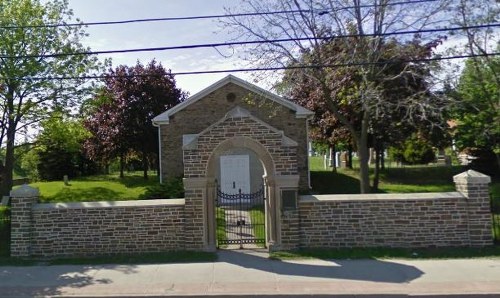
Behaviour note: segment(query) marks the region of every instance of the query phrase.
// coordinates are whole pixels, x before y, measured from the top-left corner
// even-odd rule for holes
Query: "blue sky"
[[[83,40],[84,45],[89,46],[95,51],[102,50],[173,46],[227,41],[227,35],[221,32],[220,27],[215,19],[200,20],[143,23],[133,24],[96,26],[89,26],[85,31],[90,35]],[[107,21],[114,21],[134,19],[171,17],[224,14],[224,7],[238,5],[238,0],[105,0],[69,0],[69,5],[75,16],[84,22]],[[100,54],[100,58],[112,57],[114,67],[121,64],[134,65],[138,59],[144,64],[155,58],[173,72],[210,70],[232,68],[241,66],[236,54],[231,58],[224,58],[215,49],[204,48],[200,49],[166,51],[146,53],[134,53],[120,54],[105,56]],[[208,74],[206,75],[189,75],[176,77],[178,87],[193,94],[210,85],[228,74]],[[249,80],[249,74],[240,73],[236,76]]]

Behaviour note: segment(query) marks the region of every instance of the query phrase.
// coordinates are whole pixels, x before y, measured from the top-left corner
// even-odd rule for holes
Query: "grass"
[[[217,247],[222,248],[228,247],[226,246],[228,245],[223,245],[219,244],[219,241],[223,241],[227,240],[226,230],[225,211],[223,208],[217,207],[216,210],[216,229]]]
[[[129,174],[123,178],[119,178],[117,174],[113,175],[102,175],[78,178],[70,181],[69,185],[65,185],[63,181],[43,182],[32,183],[32,186],[39,189],[41,195],[40,202],[70,202],[93,201],[107,201],[130,200],[135,200],[146,191],[146,187],[157,184],[157,175],[151,175],[148,180],[143,179],[141,174]]]
[[[381,172],[380,179],[379,192],[384,193],[401,193],[424,192],[444,192],[455,191],[455,186],[453,182],[453,176],[464,171],[464,167],[458,166],[447,167],[445,166],[413,166],[409,167],[387,168]],[[312,193],[318,194],[352,194],[359,193],[359,171],[355,170],[343,168],[338,168],[337,172],[333,172],[331,168],[324,170],[322,157],[310,157]],[[496,177],[490,185],[490,190],[494,198],[500,203],[500,178]],[[373,173],[371,173],[371,181],[373,178]]]
[[[449,248],[429,248],[415,249],[393,248],[366,248],[332,249],[308,249],[293,251],[270,252],[270,258],[282,260],[293,259],[306,259],[310,258],[319,259],[389,259],[393,258],[406,259],[442,259],[465,258],[500,258],[500,246],[490,246],[482,248]]]
[[[261,205],[256,205],[252,207],[249,211],[249,214],[252,226],[253,232],[253,236],[257,239],[264,239],[264,243],[258,243],[256,244],[260,247],[265,247],[265,241],[266,237],[265,230],[265,215],[264,204],[259,204]]]

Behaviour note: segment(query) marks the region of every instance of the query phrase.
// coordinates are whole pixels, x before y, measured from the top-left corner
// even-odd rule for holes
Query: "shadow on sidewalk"
[[[406,283],[418,278],[424,273],[415,267],[388,261],[374,260],[369,259],[363,260],[292,260],[288,261],[270,260],[267,253],[244,250],[220,250],[218,253],[218,262],[225,262],[246,268],[259,270],[274,273],[285,276],[294,276],[337,279],[379,282],[394,283]]]
[[[107,265],[91,266],[69,265],[46,266],[12,267],[6,266],[0,268],[0,280],[1,292],[0,297],[47,297],[63,295],[62,288],[82,288],[90,285],[101,284],[109,284],[113,282],[109,279],[95,279],[96,266],[100,270],[107,269],[121,272],[125,274],[132,274],[136,273],[135,266],[131,265]]]

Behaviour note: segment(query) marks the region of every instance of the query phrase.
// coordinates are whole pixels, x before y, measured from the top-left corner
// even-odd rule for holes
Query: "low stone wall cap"
[[[491,177],[489,176],[473,170],[466,170],[468,171],[453,176],[453,180],[455,183],[458,182],[462,182],[464,181],[472,183],[490,183],[491,181]]]
[[[10,196],[13,197],[25,198],[32,197],[38,197],[39,195],[39,190],[26,184],[25,184],[21,186],[15,189],[14,189],[10,192]]]

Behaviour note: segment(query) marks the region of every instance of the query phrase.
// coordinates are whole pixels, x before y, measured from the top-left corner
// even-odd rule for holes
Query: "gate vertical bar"
[[[240,249],[243,249],[243,222],[244,224],[243,217],[243,213],[244,213],[242,209],[242,193],[240,188],[238,194],[239,205],[238,216],[239,231]]]

